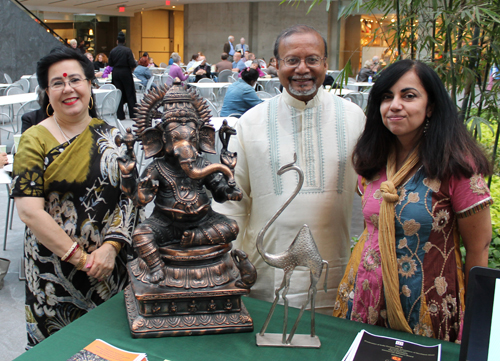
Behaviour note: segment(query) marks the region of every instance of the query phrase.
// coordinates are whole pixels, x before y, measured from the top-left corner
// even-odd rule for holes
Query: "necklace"
[[[67,136],[60,126],[55,116],[55,113],[54,116],[54,120],[61,133],[66,140],[67,143],[68,141],[68,144],[71,144],[69,137]]]

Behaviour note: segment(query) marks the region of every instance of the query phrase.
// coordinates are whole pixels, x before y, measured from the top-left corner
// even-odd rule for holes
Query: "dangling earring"
[[[46,112],[47,116],[51,117],[50,116],[54,113],[50,114],[49,113],[49,108],[51,105],[49,102],[46,108]]]
[[[88,109],[91,110],[93,108],[94,104],[93,98],[91,95],[90,102],[91,100],[91,105],[88,106]]]
[[[426,133],[429,127],[429,117],[426,117],[426,118],[423,131],[424,135]]]

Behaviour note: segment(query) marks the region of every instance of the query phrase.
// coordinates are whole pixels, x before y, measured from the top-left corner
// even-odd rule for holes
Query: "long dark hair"
[[[95,77],[93,64],[86,56],[82,55],[80,51],[66,47],[58,47],[51,50],[49,54],[41,58],[37,63],[37,71],[36,71],[39,87],[44,90],[48,89],[48,72],[50,67],[56,63],[65,60],[75,60],[79,62],[82,67],[85,76],[88,80],[92,81]],[[91,99],[89,102],[89,115],[93,118],[97,118],[98,116],[96,108],[96,100],[93,93],[91,92]],[[45,91],[43,92],[42,109],[46,110],[49,104],[49,100]]]
[[[432,113],[429,118],[427,131],[420,138],[419,157],[427,177],[443,180],[453,175],[468,177],[475,173],[480,173],[486,175],[491,173],[491,166],[479,147],[469,134],[464,124],[459,120],[456,106],[452,101],[442,82],[434,70],[420,61],[402,60],[391,65],[382,71],[370,93],[366,113],[367,118],[365,128],[356,145],[353,154],[353,161],[356,172],[369,180],[385,166],[389,155],[396,143],[397,137],[386,128],[383,123],[380,108],[383,97],[400,78],[409,71],[413,70],[420,80],[427,94]]]

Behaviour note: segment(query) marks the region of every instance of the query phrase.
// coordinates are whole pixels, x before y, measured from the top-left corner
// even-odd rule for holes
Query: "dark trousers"
[[[114,67],[112,73],[112,82],[116,88],[121,90],[122,94],[119,105],[117,111],[117,118],[121,120],[125,120],[125,115],[123,107],[123,103],[127,103],[129,112],[130,118],[133,119],[135,115],[136,99],[135,87],[132,74],[130,68],[118,68]]]

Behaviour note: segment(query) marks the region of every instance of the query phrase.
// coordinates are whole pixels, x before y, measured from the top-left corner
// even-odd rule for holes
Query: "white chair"
[[[198,83],[214,83],[216,82],[212,79],[208,78],[203,78],[199,80]]]
[[[281,94],[281,92],[279,88],[277,87],[274,88],[276,95]]]
[[[166,68],[167,66],[167,64],[163,62],[162,61],[159,65],[160,68]]]
[[[14,125],[13,124],[15,121],[14,116],[15,112],[15,108],[19,108],[19,104],[13,104],[0,107],[0,118],[2,125],[6,125],[8,127],[2,127],[1,131],[2,130],[12,133],[13,132],[7,129],[13,129]],[[24,91],[19,83],[15,84],[12,84],[5,89],[5,96],[19,94],[24,94]],[[8,138],[10,135],[8,133]]]
[[[106,94],[99,109],[100,116],[109,123],[112,119],[119,130],[125,135],[125,128],[118,119],[116,114],[120,101],[122,95],[120,89],[115,89]]]
[[[355,92],[351,93],[344,95],[344,99],[346,99],[356,104],[361,108],[363,109],[363,105],[364,99],[363,94],[358,92]]]
[[[232,77],[232,70],[228,69],[226,69],[219,72],[218,78],[218,82],[226,82],[230,81],[227,79],[230,77]]]
[[[25,93],[29,93],[30,89],[30,84],[29,80],[25,78],[21,78],[15,82],[15,84],[19,84]]]
[[[10,76],[6,73],[4,73],[4,77],[6,81],[7,84],[12,84],[13,82]]]
[[[154,82],[155,78],[153,75],[148,81],[145,90],[144,88],[144,92],[148,92],[152,86],[153,82]]]
[[[231,83],[233,83],[237,81],[231,76],[228,77],[228,82]]]
[[[218,109],[219,113],[222,108],[224,99],[227,92],[228,87],[229,89],[230,84],[228,84],[219,89],[216,98],[216,105]]]
[[[273,97],[272,95],[264,91],[257,91],[257,96],[261,99],[269,99]]]
[[[16,133],[19,134],[21,133],[22,125],[22,116],[26,113],[38,110],[40,107],[40,105],[37,100],[33,100],[23,104],[16,113],[15,117],[16,117],[17,128],[16,129]]]
[[[172,85],[174,81],[173,77],[169,75],[164,73],[161,77],[161,84],[165,84],[169,86],[171,86]]]
[[[206,102],[209,107],[211,114],[212,117],[218,117],[219,115],[219,113],[217,109],[213,103],[210,100],[206,99],[205,100]]]
[[[98,89],[106,89],[115,90],[116,88],[116,86],[112,84],[108,84],[110,83],[106,84],[105,84],[99,87],[101,88]]]
[[[10,95],[21,94],[25,93],[20,83],[15,83],[10,85],[5,89],[5,95]]]
[[[265,91],[270,94],[275,94],[275,88],[278,87],[279,87],[279,79],[277,78],[273,78],[275,79],[270,80],[265,83],[264,90]]]
[[[38,79],[36,73],[29,78],[30,87],[29,92],[35,92],[38,85]]]

